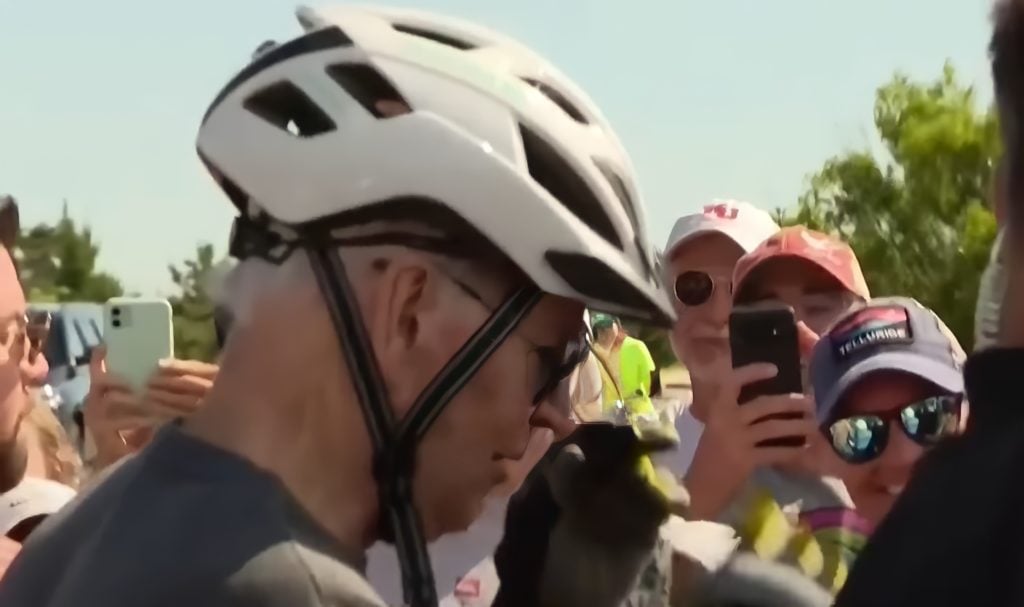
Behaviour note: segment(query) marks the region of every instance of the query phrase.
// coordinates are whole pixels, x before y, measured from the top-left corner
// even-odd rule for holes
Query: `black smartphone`
[[[803,393],[803,387],[797,329],[794,313],[789,307],[737,307],[730,316],[729,326],[733,368],[738,368],[752,363],[765,362],[775,365],[779,372],[775,377],[748,384],[741,389],[738,401],[741,405],[759,396]],[[762,446],[802,446],[805,442],[804,437],[783,437],[762,442]],[[791,418],[794,416],[776,416],[783,418]]]

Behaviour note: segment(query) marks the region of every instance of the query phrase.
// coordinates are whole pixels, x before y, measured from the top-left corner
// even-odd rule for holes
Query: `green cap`
[[[593,330],[604,329],[620,323],[619,319],[615,316],[604,313],[593,313],[591,316],[591,326]]]

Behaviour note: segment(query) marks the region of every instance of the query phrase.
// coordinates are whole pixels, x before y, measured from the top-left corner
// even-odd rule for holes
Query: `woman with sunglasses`
[[[732,201],[713,201],[700,212],[680,217],[675,224],[662,255],[667,281],[672,287],[677,318],[670,335],[674,353],[689,373],[693,400],[677,416],[675,425],[681,440],[678,450],[656,458],[680,478],[685,475],[692,462],[709,416],[711,405],[716,399],[723,380],[733,372],[728,337],[728,320],[732,307],[732,274],[738,260],[780,229],[768,213],[746,202]]]
[[[817,443],[821,462],[846,485],[858,514],[866,520],[868,532],[884,518],[908,482],[918,460],[936,443],[960,432],[967,414],[962,367],[965,356],[954,336],[933,312],[909,298],[879,298],[845,316],[815,345],[810,370],[823,440]]]

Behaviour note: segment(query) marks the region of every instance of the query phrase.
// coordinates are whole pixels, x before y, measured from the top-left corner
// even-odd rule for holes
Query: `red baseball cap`
[[[733,278],[734,292],[739,293],[744,286],[744,282],[753,272],[767,261],[784,257],[803,259],[823,269],[836,279],[845,289],[865,299],[870,299],[870,293],[862,272],[858,259],[849,245],[835,237],[800,226],[785,227],[764,241],[754,250],[741,258],[736,265]]]

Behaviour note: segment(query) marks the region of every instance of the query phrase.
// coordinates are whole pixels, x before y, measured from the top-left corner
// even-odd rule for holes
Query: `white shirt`
[[[696,449],[705,427],[704,423],[693,416],[690,406],[686,406],[675,418],[675,426],[680,438],[680,445],[675,449],[667,452],[652,454],[654,465],[666,467],[678,478],[685,476],[694,458]]]
[[[503,535],[507,499],[488,501],[482,516],[464,532],[445,535],[428,546],[438,594],[442,597],[438,607],[482,607],[491,605],[498,591],[498,580],[492,557]],[[367,553],[367,577],[373,587],[388,605],[399,606],[404,604],[401,571],[396,552],[392,545],[378,542]]]

